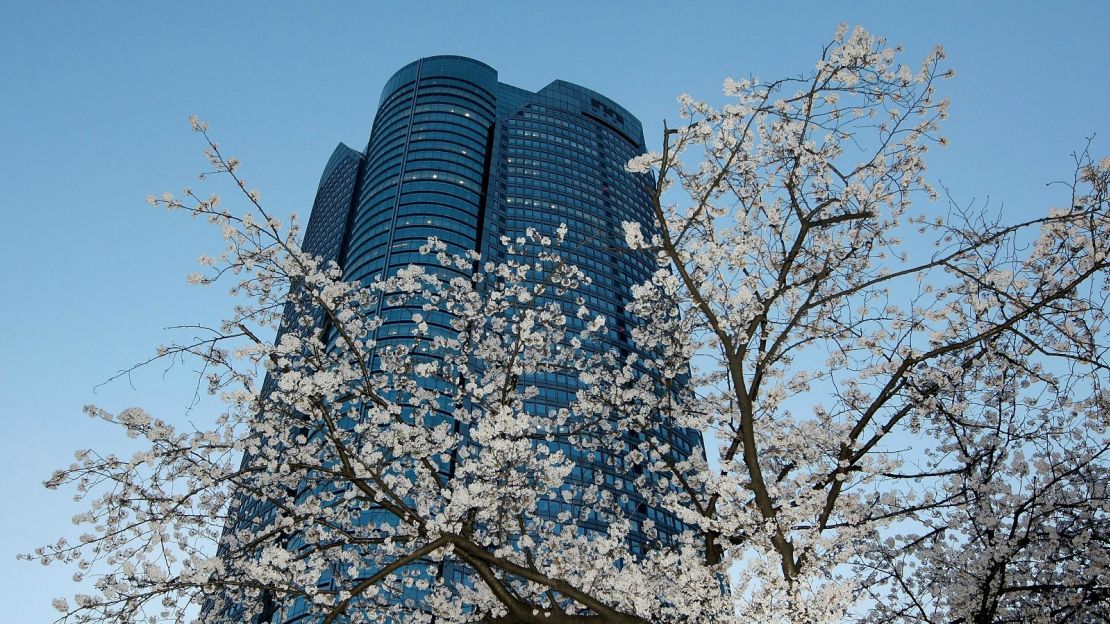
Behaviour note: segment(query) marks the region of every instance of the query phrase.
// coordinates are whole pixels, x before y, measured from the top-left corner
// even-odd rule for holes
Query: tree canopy
[[[228,176],[244,191],[237,209],[191,190],[151,198],[152,204],[206,218],[221,230],[228,246],[190,281],[231,283],[236,313],[201,339],[161,347],[158,358],[197,357],[227,410],[211,430],[183,430],[140,409],[86,411],[143,440],[147,448],[129,458],[84,451],[46,485],[74,487],[88,509],[76,518],[86,534],[38,549],[27,558],[74,565],[93,591],[55,604],[68,622],[245,621],[256,615],[309,613],[324,622],[729,622],[1104,622],[1110,619],[1110,399],[1106,387],[1110,161],[1079,151],[1058,205],[1024,221],[939,196],[926,177],[925,152],[947,141],[938,133],[948,107],[935,88],[949,73],[940,47],[914,68],[902,63],[899,49],[859,28],[841,28],[810,69],[792,78],[725,80],[723,106],[681,96],[681,126],[664,129],[661,149],[627,163],[651,183],[654,227],[625,222],[622,252],[650,258],[657,271],[633,290],[635,354],[601,350],[592,338],[607,320],[584,303],[571,312],[555,300],[591,279],[569,259],[566,227],[505,241],[510,261],[451,255],[434,239],[421,250],[444,268],[414,266],[368,284],[344,282],[341,270],[299,250],[299,225],[279,222],[194,117],[216,175]],[[658,538],[643,553],[630,550],[628,506],[605,483],[567,488],[575,463],[557,442],[581,452],[617,453],[637,491],[676,523],[639,528]],[[541,414],[527,408],[537,374],[568,375],[578,388],[569,408]],[[377,345],[379,300],[406,311],[409,342]],[[702,432],[707,453],[678,454],[656,433],[664,425]],[[574,504],[553,518],[541,508],[559,498]]]

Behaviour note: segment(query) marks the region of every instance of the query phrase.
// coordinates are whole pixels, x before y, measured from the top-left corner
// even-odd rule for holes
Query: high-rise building
[[[510,258],[501,238],[516,239],[532,227],[552,231],[565,223],[573,249],[566,257],[591,277],[591,283],[565,295],[571,315],[579,302],[607,319],[606,328],[592,348],[637,353],[630,331],[643,321],[625,312],[633,286],[648,279],[657,266],[650,255],[627,252],[621,222],[638,222],[646,234],[655,231],[648,176],[626,172],[625,163],[646,150],[640,121],[618,104],[591,90],[558,79],[535,93],[499,82],[497,71],[483,63],[454,55],[420,59],[400,69],[384,86],[368,145],[362,153],[340,144],[325,167],[305,234],[303,249],[340,265],[345,280],[368,282],[414,263],[443,268],[418,250],[433,236],[448,245],[448,251],[460,254],[473,251],[496,263]],[[634,469],[623,457],[646,433],[626,430],[626,445],[597,453],[561,448],[577,465],[566,483],[570,490],[596,483],[622,501],[633,528],[629,546],[633,553],[642,553],[654,540],[665,539],[682,527],[673,516],[656,509],[636,490]],[[573,376],[548,374],[520,381],[541,388],[526,407],[539,413],[571,405],[579,383]],[[701,452],[701,434],[662,422],[649,434],[661,437],[679,460]],[[412,340],[409,311],[379,308],[384,323],[374,338],[378,347]],[[304,607],[276,604],[267,607],[264,621],[297,622]],[[540,511],[553,518],[576,503],[573,497],[542,502]],[[265,501],[245,501],[243,516],[265,515]],[[605,518],[593,517],[581,523],[587,529],[604,530]],[[649,520],[658,529],[650,535],[640,527]]]

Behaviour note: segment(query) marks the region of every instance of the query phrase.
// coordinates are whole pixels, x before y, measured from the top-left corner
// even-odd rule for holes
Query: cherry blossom
[[[650,174],[655,225],[623,224],[625,251],[655,260],[653,277],[632,289],[636,354],[605,350],[595,338],[608,323],[585,303],[560,305],[591,279],[571,261],[566,226],[501,241],[510,260],[498,264],[476,254],[456,257],[434,238],[421,251],[435,265],[416,265],[368,283],[344,282],[339,268],[299,249],[300,222],[277,220],[195,116],[189,125],[204,138],[212,176],[226,176],[241,192],[242,209],[191,191],[149,196],[149,203],[209,220],[227,242],[189,282],[230,283],[236,312],[204,339],[162,346],[154,357],[202,361],[207,388],[227,405],[214,429],[174,427],[175,418],[134,408],[115,413],[91,406],[85,411],[143,441],[145,449],[128,457],[83,450],[45,485],[73,490],[87,509],[73,519],[81,536],[44,546],[25,558],[72,566],[86,593],[53,602],[66,622],[226,622],[310,613],[320,622],[1084,622],[1110,618],[1110,407],[1107,326],[1110,160],[1078,152],[1060,205],[1020,222],[939,197],[925,175],[927,150],[948,143],[939,133],[949,103],[937,95],[938,81],[951,75],[940,47],[911,67],[898,49],[860,28],[840,28],[810,70],[790,79],[725,79],[723,106],[681,95],[681,125],[663,132],[662,149],[630,160],[628,171]],[[566,448],[620,458],[635,489],[664,515],[639,527],[654,540],[645,551],[631,549],[632,515],[612,486],[569,486],[576,463]],[[535,375],[567,375],[578,388],[570,407],[540,415],[526,405],[538,392]],[[704,433],[707,453],[676,454],[663,430],[685,427]],[[383,341],[382,302],[403,316],[408,342]]]

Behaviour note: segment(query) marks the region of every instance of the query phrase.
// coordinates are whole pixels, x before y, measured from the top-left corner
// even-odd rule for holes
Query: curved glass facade
[[[482,211],[496,111],[497,75],[492,68],[473,60],[457,57],[435,57],[416,61],[397,72],[384,87],[364,161],[363,180],[350,233],[351,244],[343,264],[346,279],[366,281],[409,264],[426,262],[417,251],[431,235],[442,239],[454,253],[477,249],[482,227]]]
[[[574,314],[582,300],[594,315],[605,314],[607,330],[586,347],[599,351],[637,352],[630,331],[642,321],[625,313],[633,286],[648,279],[655,268],[651,256],[624,252],[622,221],[637,221],[649,236],[654,229],[647,177],[624,171],[626,161],[646,151],[640,122],[621,106],[592,90],[559,80],[534,93],[499,82],[496,70],[480,62],[455,55],[420,59],[400,69],[384,86],[367,147],[361,154],[340,144],[325,169],[305,235],[304,250],[339,263],[346,279],[367,282],[412,264],[425,264],[441,272],[460,272],[418,252],[432,235],[459,254],[475,250],[493,262],[508,259],[500,237],[521,238],[530,227],[550,231],[566,223],[570,261],[591,276],[592,284],[550,299],[567,309],[569,325],[581,324]],[[634,483],[644,470],[626,461],[627,454],[649,434],[668,444],[677,460],[701,452],[701,434],[659,423],[653,432],[625,431],[618,448],[580,450],[563,441],[543,442],[572,458],[576,464],[558,500],[541,501],[541,513],[554,520],[561,511],[576,511],[584,486],[597,484],[614,495],[634,523],[630,547],[639,554],[655,539],[665,540],[682,527],[674,517],[654,508],[638,493]],[[525,408],[540,416],[571,405],[579,386],[574,376],[544,373],[519,380],[540,390]],[[385,320],[376,337],[378,346],[412,340],[409,310],[378,309]],[[303,604],[268,606],[262,621],[301,622]],[[245,504],[241,517],[265,517],[265,505]],[[605,530],[605,519],[591,514],[584,523],[586,529]],[[651,537],[640,527],[649,519],[659,532]],[[517,245],[518,261],[536,250]],[[439,570],[439,574],[459,575],[458,570]],[[384,511],[374,521],[389,522]],[[465,426],[455,426],[465,436]]]

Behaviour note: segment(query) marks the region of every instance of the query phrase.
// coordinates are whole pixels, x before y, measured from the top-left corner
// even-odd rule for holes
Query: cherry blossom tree
[[[236,313],[207,337],[159,349],[158,358],[199,358],[210,390],[228,406],[213,430],[184,431],[139,409],[86,411],[143,440],[147,448],[129,458],[84,451],[46,485],[74,487],[88,509],[75,519],[87,533],[40,549],[27,558],[73,565],[94,590],[55,604],[67,622],[273,621],[306,613],[316,622],[1105,622],[1110,620],[1110,397],[1106,389],[1110,161],[1081,151],[1059,206],[1021,221],[953,201],[910,203],[938,195],[925,177],[925,153],[936,144],[948,104],[934,90],[948,72],[939,47],[914,69],[899,62],[900,50],[860,29],[840,29],[810,70],[794,78],[726,80],[721,108],[682,95],[680,127],[664,129],[661,150],[634,159],[627,168],[651,181],[655,226],[625,223],[624,252],[654,258],[658,271],[634,290],[636,355],[596,349],[606,319],[583,306],[570,312],[551,298],[576,292],[590,278],[566,259],[566,228],[503,241],[514,259],[497,266],[476,255],[455,257],[433,238],[423,250],[442,268],[414,266],[368,284],[344,282],[341,270],[299,250],[296,220],[284,227],[239,176],[240,165],[210,141],[206,152],[215,171],[242,189],[245,207],[236,211],[192,191],[150,199],[153,204],[204,217],[220,228],[228,245],[191,282],[233,282]],[[643,526],[656,539],[644,553],[630,550],[628,508],[604,486],[567,487],[574,461],[551,443],[562,439],[579,449],[621,449],[645,498],[678,520],[677,529]],[[574,375],[580,389],[570,408],[538,416],[524,407],[538,389],[522,379],[544,372]],[[680,457],[656,434],[663,422],[704,432],[707,454]],[[378,345],[379,301],[405,311],[409,342]],[[539,512],[544,500],[570,503],[555,517]]]

